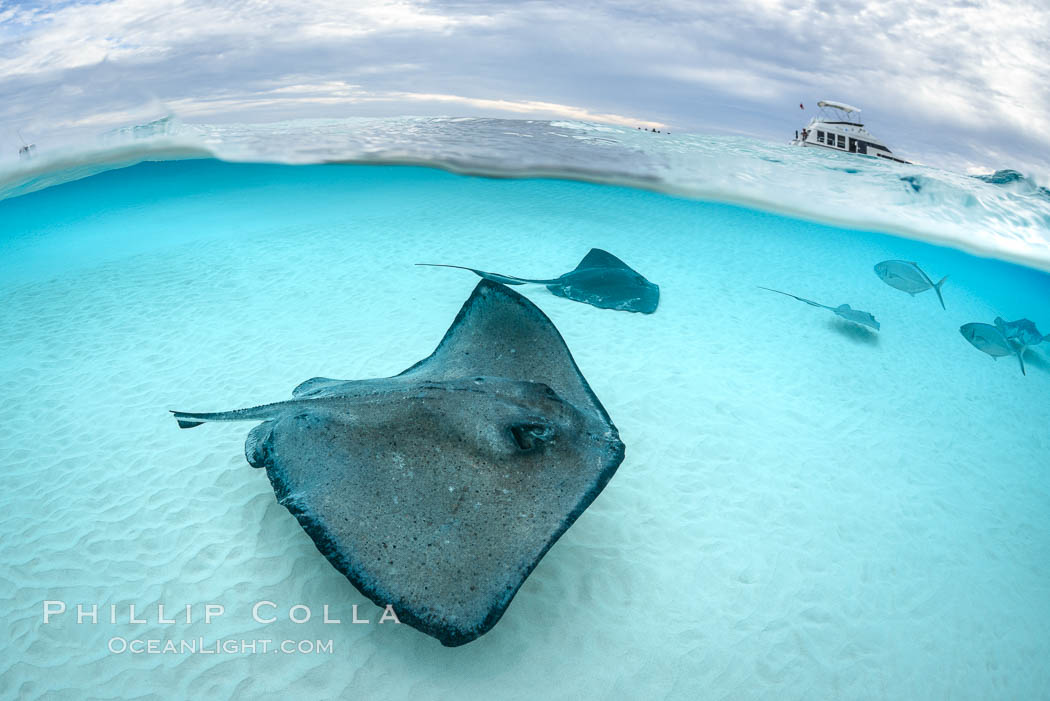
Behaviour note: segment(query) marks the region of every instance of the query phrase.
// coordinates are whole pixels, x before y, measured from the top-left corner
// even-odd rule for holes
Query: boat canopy
[[[822,100],[817,103],[819,107],[827,107],[841,110],[848,113],[861,113],[860,109],[847,104],[834,101]]]

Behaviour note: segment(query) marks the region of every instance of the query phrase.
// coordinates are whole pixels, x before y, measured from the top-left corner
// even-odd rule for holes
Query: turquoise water
[[[411,166],[258,164],[189,160],[136,164],[0,201],[0,358],[5,436],[0,452],[7,478],[0,545],[4,695],[30,698],[161,697],[276,698],[280,696],[578,698],[1041,698],[1048,687],[1050,603],[1050,487],[1045,458],[1050,448],[1050,344],[1028,350],[1025,377],[1012,357],[994,361],[961,338],[961,323],[1027,317],[1050,333],[1050,276],[1040,270],[861,228],[842,228],[740,206],[615,185],[542,178],[491,179]],[[173,408],[225,409],[284,399],[297,383],[317,375],[354,379],[395,375],[431,352],[478,280],[464,271],[414,267],[417,262],[454,263],[528,277],[551,277],[571,269],[592,246],[610,250],[661,287],[661,307],[651,316],[599,310],[530,287],[523,290],[554,322],[626,444],[626,458],[607,488],[538,565],[496,628],[475,642],[451,650],[405,625],[378,625],[381,612],[329,565],[242,454],[247,425],[228,423],[179,432],[167,412]],[[138,654],[111,652],[113,640],[332,640],[332,651],[315,654]],[[915,260],[935,280],[947,274],[943,311],[931,290],[912,297],[879,281],[872,266],[884,259]],[[757,286],[872,312],[882,324],[877,335]],[[77,603],[100,606],[99,623],[76,623]],[[274,601],[275,623],[253,621],[253,604]],[[69,611],[43,624],[44,601],[67,601]],[[226,613],[206,625],[201,619],[208,603],[222,604]],[[309,623],[288,621],[295,604],[312,607]],[[175,624],[158,622],[158,604],[181,613]],[[834,172],[835,187],[849,194],[853,174]],[[369,624],[349,624],[354,604]],[[324,604],[342,624],[322,623]],[[128,623],[131,604],[148,622]]]

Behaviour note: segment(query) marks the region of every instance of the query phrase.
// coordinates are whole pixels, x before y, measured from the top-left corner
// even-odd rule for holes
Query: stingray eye
[[[533,450],[539,447],[544,443],[553,439],[555,431],[553,425],[537,422],[528,422],[510,425],[510,433],[519,450],[526,451]]]

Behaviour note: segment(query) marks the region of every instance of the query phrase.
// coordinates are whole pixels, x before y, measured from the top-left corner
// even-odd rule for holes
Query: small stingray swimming
[[[1045,341],[1050,341],[1050,335],[1044,336],[1040,333],[1035,323],[1026,318],[1010,322],[1005,321],[1002,317],[996,317],[994,324],[1006,338],[1016,341],[1027,347],[1037,345]]]
[[[935,291],[943,309],[946,309],[941,292],[941,288],[949,276],[944,276],[939,282],[933,283],[930,277],[914,262],[898,260],[887,260],[874,265],[875,272],[887,285],[908,293],[913,296],[918,293],[930,289]]]
[[[244,451],[251,466],[265,468],[279,502],[291,512],[330,563],[378,606],[391,605],[400,620],[452,647],[472,641],[494,627],[535,565],[605,487],[624,457],[624,446],[611,420],[579,370],[556,327],[532,302],[501,284],[482,279],[433,353],[395,377],[362,380],[308,379],[293,390],[291,400],[220,413],[173,412],[181,429],[212,421],[262,421],[248,433]]]
[[[650,314],[656,311],[659,301],[659,287],[631,268],[617,257],[601,249],[592,248],[574,270],[552,279],[529,279],[493,273],[458,265],[421,263],[422,266],[455,268],[470,271],[485,279],[509,285],[542,284],[553,294],[601,308]]]
[[[966,340],[979,350],[989,355],[995,360],[999,357],[1017,354],[1022,372],[1026,375],[1025,365],[1023,359],[1023,346],[1016,346],[995,326],[985,323],[974,322],[965,324],[960,327],[960,332]]]
[[[853,309],[849,304],[842,304],[836,307],[826,305],[785,292],[766,287],[758,286],[762,289],[778,293],[790,297],[814,307],[822,308],[831,311],[840,317],[850,322],[868,327],[878,331],[880,328],[880,324],[871,313]]]

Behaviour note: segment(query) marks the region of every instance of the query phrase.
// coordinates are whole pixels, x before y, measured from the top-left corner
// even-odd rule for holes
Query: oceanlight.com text
[[[332,654],[334,650],[333,640],[314,640],[224,639],[206,641],[202,638],[175,640],[149,639],[129,639],[117,636],[110,639],[108,643],[108,651],[113,654],[225,654],[229,655],[260,654]]]

